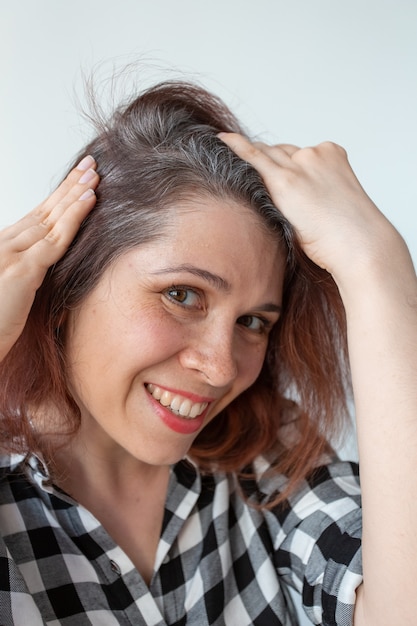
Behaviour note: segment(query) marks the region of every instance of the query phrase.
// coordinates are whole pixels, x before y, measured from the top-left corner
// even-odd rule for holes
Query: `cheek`
[[[229,394],[224,399],[222,403],[217,407],[216,415],[248,388],[255,382],[261,372],[265,357],[266,351],[266,344],[265,347],[261,346],[253,347],[249,348],[245,345],[245,349],[240,351],[237,366],[238,364],[238,375],[235,381],[235,383]]]
[[[125,330],[123,341],[126,350],[132,350],[132,348],[137,347],[137,357],[157,362],[167,359],[170,355],[175,354],[181,350],[186,345],[189,333],[185,327],[163,311],[159,310],[155,308],[147,314],[141,313]]]
[[[252,385],[258,377],[262,369],[266,354],[267,346],[266,341],[265,344],[261,346],[257,346],[245,351],[247,352],[241,356],[240,361],[240,367],[239,367],[242,391]]]

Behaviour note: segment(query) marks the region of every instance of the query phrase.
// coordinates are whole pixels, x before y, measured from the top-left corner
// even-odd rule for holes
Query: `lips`
[[[208,402],[194,402],[189,398],[187,398],[177,393],[174,393],[150,383],[146,384],[146,388],[150,395],[163,406],[171,411],[175,415],[180,416],[188,420],[192,420],[201,415],[208,406]]]

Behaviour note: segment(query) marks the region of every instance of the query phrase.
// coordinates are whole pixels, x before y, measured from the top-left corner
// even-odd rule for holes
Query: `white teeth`
[[[200,404],[195,404],[191,409],[189,415],[190,418],[193,418],[198,416],[204,409],[200,408],[203,406]]]
[[[188,416],[189,416],[192,406],[193,406],[190,400],[187,399],[183,401],[179,409],[179,414],[185,417]]]
[[[194,403],[189,399],[162,389],[152,384],[147,384],[147,389],[150,394],[164,406],[170,409],[174,413],[188,419],[194,418],[200,415],[208,405],[208,402],[198,403]]]
[[[166,391],[164,391],[161,396],[159,400],[160,403],[164,406],[169,406],[171,402],[172,396],[173,395]]]
[[[152,384],[148,384],[147,387],[148,390],[153,397],[159,401],[162,395],[163,391],[162,389]]]
[[[182,400],[180,396],[175,396],[170,405],[171,410],[175,411],[179,411],[182,403]],[[154,397],[155,397],[154,393],[153,396]]]

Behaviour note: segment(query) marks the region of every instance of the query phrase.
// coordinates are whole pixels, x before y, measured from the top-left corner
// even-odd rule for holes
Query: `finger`
[[[217,136],[232,149],[239,157],[248,162],[261,173],[266,169],[270,169],[274,166],[287,167],[290,163],[290,158],[285,150],[283,150],[278,146],[270,146],[262,142],[250,142],[245,136],[235,133],[221,133]]]
[[[54,222],[51,220],[34,225],[26,230],[13,240],[13,248],[16,253],[24,253],[29,263],[36,264],[46,269],[61,258],[76,235],[82,222],[96,203],[96,197],[94,191],[89,189],[76,201],[71,204]]]
[[[3,240],[14,237],[27,228],[42,221],[47,218],[53,208],[63,200],[68,195],[69,191],[77,185],[81,185],[78,192],[74,192],[74,198],[82,195],[83,191],[90,187],[93,189],[97,186],[98,180],[94,181],[92,176],[88,174],[87,178],[90,178],[89,184],[86,184],[83,179],[85,173],[90,170],[94,170],[97,166],[93,157],[89,155],[83,158],[79,164],[75,167],[49,197],[19,220],[1,231],[0,236]]]
[[[32,245],[23,251],[11,249],[14,239],[1,246],[0,261],[1,274],[0,279],[0,290],[8,294],[7,300],[12,308],[16,305],[15,318],[19,318],[17,311],[21,309],[20,317],[24,320],[32,302],[35,292],[42,282],[48,268],[59,260],[65,253],[78,230],[83,219],[95,204],[95,193],[91,190],[84,197],[73,204],[54,226]],[[28,233],[32,236],[34,227],[22,233],[21,237]],[[5,310],[1,312],[3,320],[8,317]],[[36,234],[38,237],[39,227]]]
[[[48,200],[18,222],[12,227],[3,232],[3,241],[9,240],[12,245],[12,250],[19,252],[26,250],[37,242],[46,238],[46,240],[61,239],[61,233],[75,233],[82,221],[95,204],[95,196],[94,189],[97,185],[99,180],[98,174],[92,168],[81,174],[73,170],[66,181],[66,194],[60,189],[58,193],[52,195]],[[59,201],[52,206],[51,202],[52,197]],[[71,176],[73,185],[68,187],[68,180]],[[51,203],[49,208],[44,206]]]
[[[280,188],[280,182],[284,173],[289,171],[294,165],[291,158],[286,151],[277,146],[268,146],[265,144],[254,145],[247,139],[241,135],[233,133],[229,134],[220,133],[219,138],[224,142],[241,158],[249,163],[258,171],[276,206],[279,206],[281,193]]]
[[[24,224],[24,228],[10,240],[4,243],[9,244],[9,250],[13,252],[20,253],[29,249],[38,242],[45,238],[49,239],[54,237],[54,233],[59,232],[69,218],[74,223],[74,227],[79,228],[80,223],[93,207],[95,203],[95,194],[93,190],[89,189],[83,193],[79,199],[69,205],[64,211],[60,209],[59,214],[53,217],[48,216],[43,220],[41,215],[36,219],[29,220]]]
[[[90,187],[94,189],[98,182],[98,175],[96,171],[96,162],[89,154],[73,169],[53,193],[42,203],[34,210],[35,214],[39,212],[42,214],[50,214],[60,206],[65,207],[65,205],[77,199],[86,189]]]
[[[0,257],[0,267],[4,273],[0,278],[0,283],[5,280],[11,281],[11,285],[25,285],[34,293],[41,283],[48,268],[59,260],[65,253],[76,234],[82,221],[95,202],[95,195],[92,190],[86,198],[73,204],[54,226],[51,230],[45,233],[43,238],[38,238],[36,242],[22,252],[11,250],[12,241],[2,247]],[[10,286],[7,290],[10,295]]]
[[[263,142],[258,142],[258,141],[251,144],[260,149],[267,154],[273,159],[281,164],[287,163],[286,159],[283,160],[283,153],[291,158],[291,157],[302,149],[300,147],[292,144],[280,144],[270,145]]]
[[[278,144],[276,147],[286,152],[287,155],[291,157],[301,149],[300,147],[292,144]]]

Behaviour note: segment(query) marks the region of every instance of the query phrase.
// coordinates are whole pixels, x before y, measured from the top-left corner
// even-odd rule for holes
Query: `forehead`
[[[168,221],[181,224],[181,228],[187,226],[191,229],[196,227],[197,223],[209,229],[207,233],[207,239],[211,236],[213,231],[221,231],[227,234],[230,227],[241,237],[247,236],[249,241],[253,241],[255,237],[274,247],[280,246],[284,248],[281,232],[270,229],[265,219],[249,206],[230,198],[221,198],[197,195],[189,197],[180,203],[174,204],[171,208],[172,214]],[[218,237],[218,244],[220,245],[222,237]]]
[[[286,254],[276,234],[268,232],[264,223],[251,209],[236,202],[202,197],[172,205],[154,225],[153,236],[145,242],[128,247],[108,265],[101,276],[80,304],[108,298],[109,294],[114,293],[117,301],[133,293],[139,294],[147,290],[157,294],[168,285],[185,285],[204,289],[208,287],[212,293],[219,292],[240,312],[267,302],[280,307],[286,266]]]
[[[276,284],[281,282],[285,269],[285,254],[278,234],[269,232],[266,225],[252,209],[233,201],[201,197],[197,197],[172,207],[166,223],[157,242],[148,244],[149,258],[154,258],[152,262],[158,264],[162,261],[170,266],[187,264],[204,268],[220,276],[224,276],[227,281],[234,285],[255,284],[265,290],[275,289]]]
[[[279,234],[268,232],[266,225],[253,210],[233,200],[201,196],[188,198],[172,205],[159,214],[158,222],[154,223],[153,236],[145,242],[128,248],[110,264],[103,276],[104,283],[109,278],[113,282],[115,270],[118,275],[117,280],[128,280],[131,271],[133,280],[139,280],[143,276],[169,274],[166,269],[191,267],[220,277],[235,290],[253,294],[259,292],[275,294],[279,298],[286,266],[286,255]],[[117,270],[124,266],[123,279]],[[172,281],[180,278],[172,276]]]

